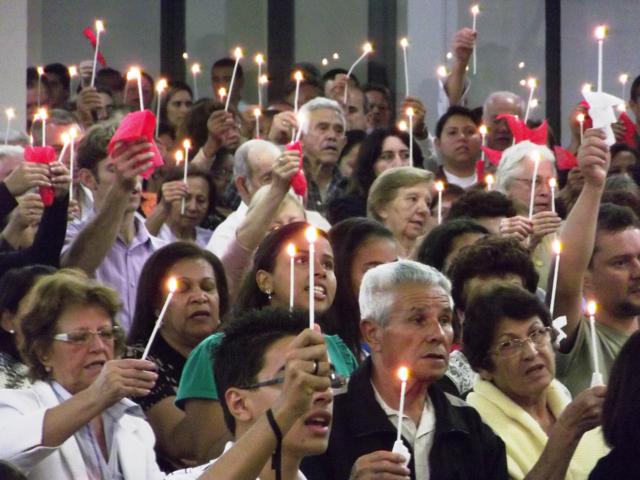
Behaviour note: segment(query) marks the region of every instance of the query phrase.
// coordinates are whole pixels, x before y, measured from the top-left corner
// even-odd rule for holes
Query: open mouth
[[[101,370],[104,365],[107,362],[104,360],[99,360],[92,362],[84,366],[84,369],[91,370],[96,369]]]
[[[325,286],[316,284],[315,286],[314,284],[314,298],[317,300],[325,300],[327,297],[327,290]],[[305,291],[309,292],[309,288],[308,285],[305,289]]]
[[[329,434],[329,429],[331,422],[331,413],[324,411],[319,411],[312,414],[304,421],[304,425],[310,429],[315,433],[323,436]]]
[[[525,374],[528,375],[532,373],[537,373],[543,370],[544,369],[544,365],[540,364],[533,366],[525,370]]]
[[[189,315],[188,319],[208,319],[211,317],[211,313],[207,310],[199,310]]]

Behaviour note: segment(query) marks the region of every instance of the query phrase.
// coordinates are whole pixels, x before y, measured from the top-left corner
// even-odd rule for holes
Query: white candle
[[[315,322],[315,290],[314,286],[315,282],[315,242],[317,239],[318,234],[316,228],[310,225],[305,231],[305,236],[309,244],[308,250],[309,252],[309,259],[308,263],[309,267],[309,327],[312,330]]]
[[[68,132],[70,139],[70,148],[69,167],[71,180],[70,185],[69,195],[70,203],[73,199],[74,178],[75,150],[75,141],[77,137],[78,132],[75,126],[72,126]]]
[[[476,33],[477,23],[477,14],[478,16],[480,10],[478,4],[476,4],[471,7],[471,12],[473,16],[472,26],[472,30]],[[473,75],[476,75],[477,69],[477,62],[476,49],[474,45],[473,54],[473,67],[472,65],[473,71]]]
[[[297,114],[298,112],[299,97],[299,93],[300,85],[303,79],[303,75],[301,71],[297,70],[294,74],[294,78],[296,83],[294,99],[294,113]]]
[[[42,123],[42,146],[46,146],[46,121],[48,117],[48,114],[46,108],[40,108],[38,112],[38,116]]]
[[[534,92],[536,88],[537,84],[537,80],[532,77],[527,80],[527,84],[530,90],[524,118],[524,122],[526,125],[527,120],[528,120],[532,104]]]
[[[438,193],[438,197],[437,218],[438,224],[439,226],[442,222],[442,202],[444,187],[444,183],[441,181],[437,181],[435,185],[436,189]]]
[[[537,178],[537,174],[540,160],[540,156],[539,152],[535,152],[531,155],[534,161],[534,168],[531,183],[530,201],[529,208],[529,219],[532,219],[534,207],[536,183]]]
[[[220,102],[222,103],[224,102],[226,97],[227,97],[227,92],[225,87],[220,87],[217,92],[219,97]]]
[[[587,308],[589,316],[589,321],[591,333],[591,344],[593,368],[594,369],[591,382],[591,387],[603,384],[603,381],[599,366],[598,354],[596,349],[597,345],[597,341],[595,327],[595,314],[597,309],[597,305],[595,301],[588,301]]]
[[[78,75],[77,65],[72,65],[68,67],[68,72],[70,80],[69,91],[70,89],[70,97],[75,99],[76,95],[76,87],[74,84],[74,80]]]
[[[400,367],[397,374],[399,379],[401,380],[401,387],[399,407],[398,413],[397,432],[396,441],[400,441],[402,433],[403,416],[405,399],[406,391],[406,386],[409,374],[408,367]]]
[[[99,46],[101,33],[104,29],[104,23],[100,20],[96,20],[95,24],[96,36],[96,44],[94,52],[94,56],[92,68],[92,73],[90,85],[91,87],[95,87],[95,80],[97,64],[97,60],[99,51]]]
[[[585,116],[582,112],[577,115],[577,120],[579,124],[580,128],[580,144],[584,143],[583,142],[584,130],[584,126]]]
[[[159,134],[160,116],[160,109],[163,91],[167,88],[167,83],[166,79],[159,79],[156,86],[157,98],[156,103],[156,122],[155,137],[157,138]]]
[[[557,186],[557,182],[555,178],[551,178],[550,180],[549,178],[549,185],[551,193],[551,211],[555,213],[556,212],[555,205],[555,191]]]
[[[44,73],[44,69],[42,66],[38,66],[37,69],[38,78],[37,89],[37,107],[39,108],[41,104],[41,79],[45,72]]]
[[[595,30],[595,35],[598,42],[598,61],[597,84],[597,91],[602,93],[603,73],[603,43],[604,39],[607,35],[607,27],[603,25],[599,25]]]
[[[487,174],[485,177],[485,182],[487,185],[487,191],[492,191],[493,185],[495,181],[494,176],[491,174]]]
[[[259,89],[259,93],[261,97],[262,98],[264,94],[264,88],[265,86],[268,82],[268,76],[264,74],[262,74],[259,79],[259,83],[258,87]],[[261,107],[262,109],[262,104]]]
[[[129,86],[129,81],[133,80],[137,81],[139,97],[140,111],[144,110],[141,81],[141,70],[137,67],[131,67],[127,73],[127,84],[125,90],[124,99],[126,103]]]
[[[188,170],[188,165],[189,151],[191,148],[191,143],[189,139],[185,139],[183,142],[184,153],[183,176],[183,181],[186,187],[187,184]],[[185,215],[186,200],[184,196],[181,201],[181,215]]]
[[[555,239],[552,244],[552,248],[555,255],[555,263],[552,286],[550,302],[549,309],[552,320],[554,317],[554,311],[555,303],[557,288],[557,284],[559,268],[560,257],[562,246],[560,240]]]
[[[199,100],[198,86],[197,77],[199,73],[200,75],[201,69],[200,64],[198,63],[194,63],[191,67],[192,79],[194,96],[194,100]]]
[[[408,97],[409,95],[409,82],[408,65],[407,52],[407,48],[409,44],[407,37],[400,39],[400,44],[402,48],[403,54],[404,69],[405,81],[405,96]]]
[[[624,101],[625,97],[625,90],[626,84],[629,78],[629,75],[626,73],[624,73],[619,76],[619,80],[622,86],[622,92],[621,97]]]
[[[255,62],[257,63],[258,67],[258,74],[257,78],[258,84],[258,105],[260,109],[261,109],[263,105],[262,102],[262,90],[261,85],[262,69],[262,65],[264,61],[264,57],[262,54],[258,53],[255,57]]]
[[[61,163],[63,163],[63,159],[66,152],[69,146],[70,140],[70,135],[66,132],[61,134],[61,139],[63,142],[63,147],[58,157],[57,161]]]
[[[261,112],[260,108],[255,108],[253,111],[256,123],[256,139],[260,139],[260,120]]]
[[[157,319],[153,330],[148,341],[141,358],[142,360],[146,359],[149,353],[152,344],[162,324],[162,321],[165,315],[172,298],[174,294],[177,289],[177,280],[173,277],[171,277],[168,282],[168,288],[169,292],[166,299],[161,311]]]
[[[13,108],[6,108],[5,112],[7,119],[7,124],[5,133],[4,144],[7,145],[8,143],[10,132],[11,123],[13,118],[15,118],[15,109]]]
[[[347,80],[349,78],[355,68],[366,56],[372,52],[372,45],[369,41],[363,45],[363,53],[358,58],[351,66],[348,71],[347,76]],[[345,85],[344,98],[343,103],[347,104],[348,96],[348,81]],[[334,54],[334,58],[336,58],[336,54]]]
[[[243,55],[241,48],[237,47],[234,52],[236,59],[233,70],[228,93],[225,106],[225,111],[228,111],[236,75],[239,62]]]
[[[142,86],[142,75],[140,70],[138,69],[136,77],[139,96],[140,111],[144,111],[144,104]]]
[[[296,249],[294,244],[291,243],[287,245],[287,253],[290,258],[290,280],[289,278],[290,283],[289,288],[290,292],[289,307],[290,311],[292,311],[294,306],[294,284],[295,276],[294,272],[295,270],[295,263]]]

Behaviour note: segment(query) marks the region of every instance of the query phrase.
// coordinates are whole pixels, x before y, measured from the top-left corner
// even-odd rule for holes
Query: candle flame
[[[63,133],[62,132],[61,138],[64,144],[66,145],[70,143],[71,139],[69,133],[65,133],[67,132]]]
[[[78,135],[78,131],[76,127],[75,126],[71,126],[68,131],[68,133],[71,139],[73,139],[77,138]]]
[[[532,151],[531,157],[534,161],[535,164],[539,163],[541,159],[541,155],[539,151],[534,151],[533,153]]]
[[[451,60],[453,57],[453,53],[449,51],[448,53],[447,51],[446,58],[447,60]]]
[[[297,83],[298,81],[298,83],[302,81],[304,77],[302,71],[298,70],[296,70],[294,74],[294,78]]]
[[[188,149],[187,150],[191,149],[192,145],[190,139],[185,139],[182,144],[184,149]]]
[[[623,85],[626,84],[629,78],[629,74],[625,73],[624,73],[619,76],[619,80]]]
[[[321,62],[323,66],[327,66],[328,64],[328,59],[325,57],[324,57]]]
[[[606,37],[608,33],[608,29],[606,25],[600,25],[596,27],[594,32],[596,39],[600,40],[604,40]]]
[[[578,113],[576,117],[578,122],[582,124],[585,120],[585,114],[583,113]]]
[[[184,155],[182,151],[183,150],[177,150],[174,155],[174,157],[176,161],[176,165],[178,165],[182,162],[184,161]]]
[[[403,120],[398,123],[398,129],[401,131],[406,132],[408,129],[407,122]]]
[[[137,80],[141,75],[141,71],[139,67],[131,67],[127,73],[127,80]]]
[[[488,130],[486,126],[487,125],[481,124],[479,128],[479,132],[483,137],[487,135],[488,131]]]
[[[539,102],[537,98],[533,98],[530,103],[531,110],[539,106]]]
[[[261,115],[261,110],[259,108],[255,108],[253,111],[253,115],[256,117],[260,117]]]
[[[581,88],[582,93],[587,92],[591,92],[592,90],[592,85],[589,83],[585,83],[584,85],[583,83],[582,90]]]
[[[618,104],[616,108],[620,113],[626,112],[626,105],[623,103],[619,104]]]
[[[201,67],[199,63],[195,63],[191,66],[191,70],[192,74],[200,74],[201,72]]]
[[[518,63],[518,67],[519,69],[523,69],[525,66],[525,62],[522,61]]]
[[[39,76],[41,76],[45,74],[44,68],[42,66],[38,66],[37,68],[37,72]]]
[[[476,4],[471,7],[471,14],[475,16],[479,14],[480,10],[479,6],[480,5]]]
[[[413,117],[415,114],[415,112],[413,108],[412,107],[408,107],[406,110],[406,115],[409,117]]]
[[[291,257],[295,257],[297,252],[296,253],[296,248],[294,244],[293,243],[289,243],[286,248],[287,254]]]
[[[73,65],[72,65],[68,67],[69,76],[72,78],[78,75],[78,71],[77,66]]]
[[[437,67],[436,72],[439,77],[444,78],[448,76],[448,73],[446,67],[447,66],[441,65]]]
[[[178,285],[178,280],[174,277],[170,277],[168,280],[167,285],[169,292],[173,293],[176,292]]]
[[[237,60],[238,60],[243,57],[243,53],[241,48],[240,47],[236,47],[236,48],[234,51],[234,55]]]
[[[8,119],[13,119],[15,116],[15,109],[13,108],[7,108],[5,111],[5,113]]]
[[[259,79],[259,83],[262,85],[268,83],[268,79],[267,75],[263,74],[264,75],[261,75]]]
[[[595,301],[592,300],[588,302],[587,307],[587,311],[589,315],[590,316],[594,316],[597,310],[597,305]]]
[[[335,51],[332,55],[332,57],[334,60],[338,60],[340,58],[338,53],[336,52]]]
[[[493,185],[495,181],[494,176],[491,174],[489,174],[485,176],[485,183],[489,186]]]
[[[405,37],[404,37],[400,40],[400,44],[402,48],[407,48],[409,45],[408,39]]]
[[[264,58],[263,54],[259,53],[255,55],[254,59],[257,64],[260,65],[264,62]]]
[[[553,241],[552,246],[553,251],[555,255],[559,255],[561,254],[562,246],[561,241],[557,239]]]
[[[398,378],[403,382],[407,381],[409,376],[409,372],[408,368],[403,366],[398,369],[397,374]]]
[[[553,177],[549,179],[549,185],[551,189],[555,189],[557,186],[557,181],[555,177]]]
[[[533,77],[530,77],[527,81],[527,83],[528,87],[532,89],[536,88],[537,84],[537,80]]]
[[[309,243],[313,243],[317,240],[318,234],[317,230],[314,226],[309,226],[305,231],[305,237]]]
[[[187,52],[183,52],[182,57],[185,61],[186,60],[189,58],[189,54]]]
[[[46,108],[40,108],[38,111],[38,115],[40,120],[45,120],[48,118],[48,114]]]
[[[443,181],[438,181],[435,183],[435,187],[438,192],[442,192],[444,189],[444,185]]]
[[[95,28],[97,32],[101,32],[104,31],[104,24],[102,20],[96,20],[95,23]]]
[[[161,94],[167,87],[168,85],[167,80],[163,78],[162,78],[158,80],[156,87],[156,91]]]
[[[371,53],[373,50],[372,44],[370,42],[366,42],[363,46],[363,49],[364,53]]]

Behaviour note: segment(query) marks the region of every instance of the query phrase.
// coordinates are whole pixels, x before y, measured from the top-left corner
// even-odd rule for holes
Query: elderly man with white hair
[[[483,107],[483,123],[487,126],[488,130],[486,138],[486,143],[488,147],[496,150],[503,151],[513,144],[513,135],[505,119],[498,119],[497,117],[502,114],[510,114],[522,118],[525,107],[525,101],[518,95],[508,91],[498,91],[490,94],[485,101]]]
[[[442,392],[436,384],[446,371],[453,334],[452,321],[453,309],[449,281],[435,269],[407,259],[374,267],[364,275],[360,290],[361,331],[371,350],[371,355],[351,377],[346,394],[335,397],[333,426],[327,452],[321,456],[308,459],[302,469],[309,480],[354,478],[361,479],[380,478],[401,479],[410,477],[417,480],[447,478],[490,479],[508,479],[504,444],[481,420],[476,411],[459,399]],[[409,371],[401,423],[401,441],[410,454],[410,459],[392,451],[396,437],[401,396],[401,383],[397,376],[399,367],[406,367]]]
[[[505,150],[496,173],[496,189],[512,200],[520,215],[502,220],[499,234],[516,236],[519,240],[527,242],[527,246],[533,254],[533,259],[540,277],[539,287],[546,288],[546,281],[552,256],[551,246],[553,233],[557,232],[561,225],[561,220],[552,204],[552,199],[550,181],[556,177],[555,158],[550,149],[545,146],[535,144],[529,141],[523,141]],[[532,203],[532,187],[535,174],[535,184]]]

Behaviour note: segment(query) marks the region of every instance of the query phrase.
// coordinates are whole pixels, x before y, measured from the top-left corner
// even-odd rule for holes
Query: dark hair
[[[233,59],[228,57],[224,57],[215,61],[212,66],[210,73],[213,77],[213,70],[218,67],[228,67],[233,68],[237,62]],[[243,68],[241,64],[242,63],[238,63],[236,74],[236,78],[239,80],[244,78]]]
[[[267,295],[261,291],[257,283],[256,276],[258,270],[263,270],[267,272],[273,272],[275,268],[277,257],[285,248],[290,239],[304,232],[310,225],[305,222],[294,222],[283,226],[267,234],[258,247],[254,255],[253,267],[247,272],[240,286],[235,304],[235,308],[238,312],[242,312],[253,309],[263,308],[269,304]],[[327,234],[323,230],[317,229],[318,235],[328,240]]]
[[[365,94],[371,91],[377,92],[383,95],[388,104],[390,108],[393,108],[392,101],[392,97],[391,92],[389,88],[385,86],[380,84],[371,83],[363,86],[362,89]]]
[[[69,91],[70,85],[70,77],[69,72],[67,67],[61,63],[51,63],[44,67],[45,74],[53,74],[58,76],[64,90]]]
[[[615,144],[611,146],[609,150],[610,152],[611,158],[615,157],[618,153],[625,152],[629,152],[633,154],[636,159],[637,162],[638,158],[638,154],[635,150],[625,143],[615,143]]]
[[[333,304],[326,317],[325,333],[339,335],[357,359],[361,357],[360,311],[357,297],[353,292],[351,271],[354,257],[358,249],[372,238],[395,240],[392,232],[378,222],[367,218],[356,217],[341,221],[333,226],[329,232],[329,238],[334,254],[335,274],[337,283],[336,294]]]
[[[219,319],[225,315],[229,306],[229,294],[223,266],[219,259],[212,253],[190,242],[174,242],[154,252],[146,261],[139,277],[134,318],[128,336],[127,340],[130,345],[146,343],[153,329],[157,317],[156,312],[158,305],[162,303],[165,295],[164,284],[168,270],[180,260],[189,259],[202,259],[211,265],[214,273],[219,299]]]
[[[494,276],[501,277],[511,274],[519,276],[522,280],[524,288],[532,293],[536,291],[539,278],[538,274],[528,252],[516,239],[509,237],[490,236],[479,240],[472,245],[462,249],[448,270],[448,276],[452,283],[452,296],[456,307],[466,312],[466,301],[464,289],[467,282],[474,277],[482,278]]]
[[[28,67],[26,75],[27,79],[26,84],[27,88],[36,88],[38,83],[38,78],[39,76],[36,67]],[[46,75],[42,75],[40,82],[42,88],[46,88],[48,92],[49,83]]]
[[[545,326],[551,326],[551,318],[547,308],[536,295],[517,286],[504,284],[493,284],[479,289],[472,295],[465,313],[465,320],[463,332],[463,352],[469,361],[470,366],[477,372],[481,369],[491,371],[495,366],[489,354],[489,350],[494,341],[496,330],[502,320],[509,319],[525,321],[537,315]]]
[[[444,263],[456,239],[461,236],[470,233],[475,233],[489,236],[489,232],[485,227],[474,222],[470,219],[460,218],[442,224],[435,227],[424,239],[418,248],[416,256],[417,261],[443,271]]]
[[[449,108],[439,119],[436,126],[436,137],[440,139],[445,126],[449,119],[455,116],[462,116],[467,118],[473,122],[477,126],[476,120],[471,110],[465,107],[454,105]]]
[[[309,78],[305,77],[300,83],[300,87],[306,86],[310,86],[316,88],[320,93],[319,97],[323,95],[323,88],[317,79],[313,78]],[[289,80],[284,86],[284,94],[287,96],[294,92],[296,89],[296,82],[293,80]]]
[[[342,160],[342,158],[349,154],[353,148],[359,145],[366,139],[367,135],[365,131],[361,130],[349,130],[345,132],[346,142],[341,152],[338,161],[338,165]]]
[[[6,312],[13,315],[17,314],[20,302],[27,294],[30,289],[40,276],[53,273],[57,270],[51,266],[43,265],[33,265],[20,268],[14,268],[5,272],[0,279],[0,316]],[[15,336],[0,328],[0,351],[8,354],[16,360],[20,358],[15,340]]]
[[[630,100],[637,103],[640,96],[640,75],[639,74],[633,81],[630,88]]]
[[[601,200],[602,204],[609,203],[623,207],[627,207],[631,209],[637,217],[640,216],[640,196],[628,191],[616,190],[618,191],[610,191],[604,190]]]
[[[207,122],[211,114],[216,111],[225,109],[223,104],[215,100],[205,98],[199,100],[194,103],[176,133],[177,140],[180,141],[184,138],[190,138],[192,145],[191,154],[195,155],[206,142],[209,134],[207,126]]]
[[[106,88],[112,92],[116,91],[120,91],[124,89],[126,81],[121,72],[115,69],[108,67],[102,68],[96,72],[95,84],[96,88],[101,87]]]
[[[218,397],[223,411],[225,423],[228,429],[235,434],[236,426],[235,418],[230,413],[225,397],[226,391],[233,387],[241,388],[257,382],[257,376],[264,366],[265,353],[273,343],[284,337],[298,335],[307,325],[308,320],[306,312],[296,311],[290,312],[284,309],[271,307],[258,310],[251,310],[244,312],[223,328],[224,335],[219,345],[212,354],[215,384],[219,393]]]
[[[98,164],[108,156],[107,147],[116,130],[116,125],[113,123],[105,123],[95,125],[89,129],[83,137],[78,147],[77,156],[78,168],[85,168],[91,171],[97,179],[98,175]]]
[[[197,177],[203,179],[209,187],[209,205],[207,211],[207,216],[215,210],[215,204],[216,190],[211,177],[205,170],[198,166],[192,166],[190,165],[187,173],[187,177]],[[159,204],[162,199],[162,185],[165,183],[178,180],[182,180],[184,177],[184,171],[181,166],[177,166],[170,169],[164,173],[160,187],[157,194],[157,203]]]
[[[160,107],[160,121],[168,124],[167,113],[167,106],[174,95],[180,92],[184,91],[188,92],[193,101],[193,93],[191,87],[185,82],[178,80],[170,80],[168,83],[168,89],[167,93],[163,96]]]
[[[596,234],[596,239],[592,256],[589,263],[589,267],[592,267],[593,257],[598,252],[598,244],[597,240],[600,233],[608,233],[613,234],[618,233],[630,228],[640,228],[640,224],[638,218],[630,207],[618,205],[613,203],[602,203],[599,210],[598,215]]]
[[[503,194],[496,191],[487,192],[483,190],[471,190],[466,192],[453,203],[447,215],[447,221],[462,217],[474,218],[493,217],[514,217],[517,213],[512,201]]]
[[[625,343],[614,362],[610,375],[602,415],[602,429],[605,440],[610,447],[616,447],[625,448],[637,444],[640,430],[640,373],[637,369],[640,365],[640,332],[634,332]]]
[[[386,139],[393,136],[399,138],[408,148],[410,140],[407,132],[400,131],[396,126],[384,129],[377,129],[368,135],[362,143],[356,161],[352,177],[352,189],[366,197],[376,177],[373,167],[382,152],[383,144]],[[423,165],[423,156],[420,148],[414,140],[413,159],[413,165]]]

